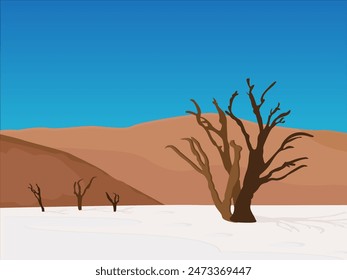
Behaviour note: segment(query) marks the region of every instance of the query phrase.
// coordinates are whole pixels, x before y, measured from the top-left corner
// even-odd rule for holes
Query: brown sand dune
[[[109,205],[104,192],[117,192],[120,196],[120,205],[134,205],[159,204],[159,202],[120,181],[116,180],[100,169],[70,154],[50,148],[3,135],[0,135],[1,158],[0,159],[1,166],[0,201],[0,206],[5,207],[36,206],[37,202],[34,196],[28,188],[30,182],[35,186],[36,182],[41,188],[43,203],[47,206],[63,206],[76,205],[76,198],[73,193],[73,182],[82,178],[88,182],[93,175],[97,177],[86,194],[83,201],[83,205]]]
[[[96,127],[85,127],[61,129],[31,129],[16,131],[2,131],[3,134],[9,135],[66,151],[93,164],[104,170],[112,176],[129,184],[140,191],[166,204],[201,204],[212,203],[203,177],[196,172],[173,152],[164,148],[170,144],[174,144],[189,153],[187,144],[180,140],[182,137],[193,136],[200,140],[201,144],[208,152],[218,186],[222,188],[225,183],[226,175],[222,167],[217,153],[211,145],[203,130],[196,125],[194,117],[187,116],[146,123],[132,127],[123,129]],[[347,134],[327,131],[307,131],[315,137],[300,139],[295,142],[295,149],[283,152],[282,157],[278,159],[277,164],[282,164],[281,160],[290,159],[299,156],[309,156],[307,163],[309,167],[301,170],[282,181],[269,183],[261,188],[256,194],[254,204],[347,204],[347,174],[345,170],[347,165]],[[286,136],[296,130],[292,129],[276,127],[270,136],[265,152],[268,157],[276,149]],[[234,123],[230,122],[229,134],[231,139],[235,139],[237,143],[245,146],[240,130]],[[253,136],[257,131],[257,127],[254,123],[246,122],[247,128]],[[247,160],[246,148],[242,155],[241,168],[244,173]],[[218,123],[218,116],[208,113],[207,117]]]

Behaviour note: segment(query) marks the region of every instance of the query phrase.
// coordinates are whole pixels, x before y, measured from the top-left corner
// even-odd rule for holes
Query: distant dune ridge
[[[201,127],[196,124],[194,116],[185,116],[146,123],[128,128],[83,127],[59,129],[29,129],[14,131],[1,131],[2,134],[44,146],[38,146],[1,135],[1,206],[24,206],[35,205],[35,201],[30,192],[25,189],[30,180],[34,183],[41,183],[44,198],[44,190],[49,188],[50,195],[45,205],[74,205],[76,199],[71,192],[73,180],[83,178],[88,181],[91,176],[98,176],[95,185],[85,197],[85,205],[107,205],[103,191],[99,191],[107,186],[107,190],[116,189],[121,195],[121,204],[158,204],[212,204],[209,192],[203,177],[195,171],[172,151],[164,148],[169,144],[173,144],[188,152],[188,147],[180,138],[194,136],[199,140],[209,156],[217,186],[224,186],[227,177],[216,152]],[[308,156],[307,167],[291,175],[284,180],[263,185],[253,199],[254,204],[298,204],[309,205],[316,204],[347,205],[347,134],[327,131],[308,131],[315,138],[302,138],[293,142],[295,148],[283,153],[274,164],[280,165],[283,161],[299,156]],[[269,156],[294,129],[276,127],[271,133],[266,147],[265,156]],[[240,130],[233,122],[228,120],[230,139],[234,139],[240,145],[245,146]],[[250,135],[255,135],[258,129],[255,123],[245,122]],[[244,173],[247,163],[247,152],[245,148],[242,152],[241,168]],[[207,114],[206,117],[218,124],[218,117],[214,114]],[[123,196],[118,189],[125,191]],[[132,201],[130,196],[134,196]]]

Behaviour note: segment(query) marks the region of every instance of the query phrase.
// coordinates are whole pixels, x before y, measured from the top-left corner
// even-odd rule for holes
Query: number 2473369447
[[[200,266],[202,267],[189,267],[188,270],[188,275],[192,275],[190,276],[197,275],[249,275],[251,271],[251,267],[204,267]]]

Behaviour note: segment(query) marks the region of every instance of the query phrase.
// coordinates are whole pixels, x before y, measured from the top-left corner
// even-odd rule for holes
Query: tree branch
[[[93,176],[90,180],[90,181],[86,187],[85,188],[82,194],[82,196],[84,196],[87,190],[90,188],[93,181],[96,177],[97,176]]]
[[[219,106],[216,100],[214,99],[213,98],[213,103],[215,106],[218,112],[219,116],[219,121],[221,125],[221,127],[218,134],[221,139],[223,144],[223,148],[219,146],[217,149],[218,150],[224,166],[225,170],[229,173],[231,168],[232,168],[232,163],[230,155],[230,149],[228,135],[228,129],[227,118],[225,113]]]
[[[292,170],[286,174],[278,178],[271,178],[267,181],[277,181],[281,180],[285,178],[291,174],[297,171],[302,168],[307,167],[307,165],[301,165],[297,167]]]
[[[78,193],[76,194],[76,191],[75,194],[77,195],[81,196],[81,187],[80,182],[84,180],[82,179],[81,179],[77,181]],[[75,188],[75,183],[74,186]]]
[[[33,188],[32,184],[28,184],[31,186],[29,187],[28,188],[35,194],[40,194]]]
[[[286,137],[280,146],[277,150],[269,159],[265,164],[264,168],[264,172],[267,169],[279,153],[285,150],[293,148],[293,146],[287,146],[287,144],[291,142],[304,136],[308,137],[312,137],[314,136],[310,134],[305,132],[295,132]]]
[[[309,159],[306,157],[300,157],[302,158],[298,158],[285,162],[280,166],[272,170],[266,175],[260,178],[261,182],[264,183],[268,182],[272,180],[280,180],[286,177],[290,174],[299,169],[297,168],[296,168],[288,173],[288,174],[279,178],[275,178],[273,177],[274,173],[278,172],[288,167],[289,168],[296,165],[297,162],[302,160]]]
[[[115,197],[114,195],[114,202],[116,203],[120,202],[119,201],[120,196],[118,194],[114,193]]]
[[[193,139],[195,138],[191,137],[193,138],[184,138],[181,140],[185,140],[189,142],[191,150],[193,154],[196,158],[202,170],[206,169],[205,168],[205,164],[202,160],[201,155],[197,150],[194,145],[194,141]]]
[[[75,180],[74,185],[74,193],[77,197],[78,195],[78,194],[76,190],[76,186],[77,182]]]
[[[197,112],[187,111],[185,112],[196,116],[197,121],[199,125],[203,127],[204,129],[208,131],[212,131],[218,134],[219,130],[214,127],[211,123],[211,122],[206,119],[207,118],[202,117],[202,114],[201,109],[197,102],[193,99],[191,99],[191,102],[195,105]]]
[[[41,190],[38,184],[36,184],[36,186],[38,190],[37,194],[40,195],[41,194]]]
[[[240,179],[239,181],[240,173],[240,162],[242,147],[236,144],[236,143],[233,139],[231,142],[230,140],[230,145],[234,150],[234,158],[232,167],[230,171],[227,184],[224,195],[224,199],[223,203],[230,203],[230,202],[233,197],[235,187],[240,185]],[[234,196],[234,203],[236,203],[236,199]]]
[[[278,103],[276,107],[273,109],[271,109],[267,120],[266,126],[267,128],[270,127],[272,117],[274,116],[276,112],[280,110],[280,103]]]
[[[278,124],[280,123],[284,123],[284,121],[285,123],[284,118],[287,116],[291,113],[290,109],[289,111],[282,113],[275,118],[272,122],[269,128],[270,128],[270,130]]]
[[[109,192],[105,192],[107,198],[113,205],[113,200],[112,199],[108,193]]]
[[[190,159],[185,155],[176,147],[172,145],[167,146],[167,148],[171,148],[172,149],[182,158],[187,162],[197,171],[204,176],[208,183],[208,187],[210,191],[213,201],[217,208],[221,208],[221,201],[217,191],[215,187],[210,169],[209,162],[208,158],[206,154],[203,150],[198,140],[193,137],[189,138],[185,138],[182,140],[185,140],[189,142],[190,146],[192,152],[196,158],[201,168],[200,168]]]
[[[108,192],[105,192],[106,196],[108,199],[113,205],[118,203],[119,201],[119,195],[115,193],[114,194],[114,198],[112,199],[110,195],[109,196]]]
[[[198,104],[194,99],[191,99],[196,108],[197,112],[187,111],[187,113],[194,115],[199,126],[203,128],[212,144],[217,150],[222,160],[225,170],[229,173],[231,166],[230,156],[230,152],[228,140],[227,127],[227,119],[224,112],[219,106],[216,100],[213,98],[213,103],[218,113],[219,117],[219,122],[221,125],[220,129],[215,128],[210,121],[202,116],[201,109]],[[218,144],[215,138],[215,134],[219,137],[223,145]]]
[[[260,133],[264,129],[263,126],[263,122],[262,117],[260,112],[260,108],[264,101],[265,101],[262,97],[262,100],[260,104],[257,104],[257,103],[253,94],[253,91],[254,85],[251,85],[250,80],[251,79],[247,78],[247,84],[249,88],[248,96],[249,96],[252,108],[253,108],[253,112],[256,117]]]
[[[192,137],[191,138],[192,140],[196,147],[197,145],[198,149],[198,152],[200,156],[201,154],[204,160],[204,165],[209,171],[209,160],[206,154],[202,148],[200,143],[196,138]]]
[[[261,96],[260,101],[261,99],[261,103],[259,104],[259,108],[264,104],[265,100],[265,96],[268,91],[276,84],[276,81],[274,81],[271,85],[270,84],[266,90],[265,90]]]
[[[228,111],[225,111],[227,115],[229,115],[238,125],[241,129],[243,135],[246,141],[247,146],[250,151],[254,149],[253,148],[250,141],[250,137],[246,130],[244,125],[242,121],[237,117],[233,114],[232,110],[232,106],[235,98],[238,94],[238,93],[236,90],[230,99],[228,109]]]
[[[38,191],[34,189],[34,188],[31,183],[30,185],[29,183],[30,187],[28,187],[34,195],[36,198],[37,199],[39,200],[41,195],[40,194],[40,188],[38,188]],[[36,186],[38,186],[37,183]]]
[[[175,152],[183,159],[188,163],[198,172],[202,174],[202,169],[201,169],[190,159],[182,152],[176,147],[173,145],[169,145],[167,146],[166,147],[166,148],[170,148]]]

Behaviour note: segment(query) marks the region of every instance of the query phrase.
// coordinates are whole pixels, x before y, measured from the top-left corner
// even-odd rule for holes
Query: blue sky
[[[268,93],[268,106],[264,112],[280,100],[283,110],[291,108],[292,112],[284,126],[299,128],[333,130],[347,132],[347,12],[347,1],[339,1],[143,1],[5,1],[1,1],[1,129],[18,129],[34,127],[65,127],[90,125],[120,127],[125,127],[143,122],[183,115],[187,109],[193,109],[189,99],[194,98],[200,103],[204,111],[213,113],[212,98],[216,98],[223,109],[227,107],[228,99],[236,89],[243,95],[235,101],[235,111],[241,118],[253,120],[252,111],[247,100],[245,78],[250,77],[255,85],[255,93],[259,93],[273,81],[277,81],[275,88]]]

